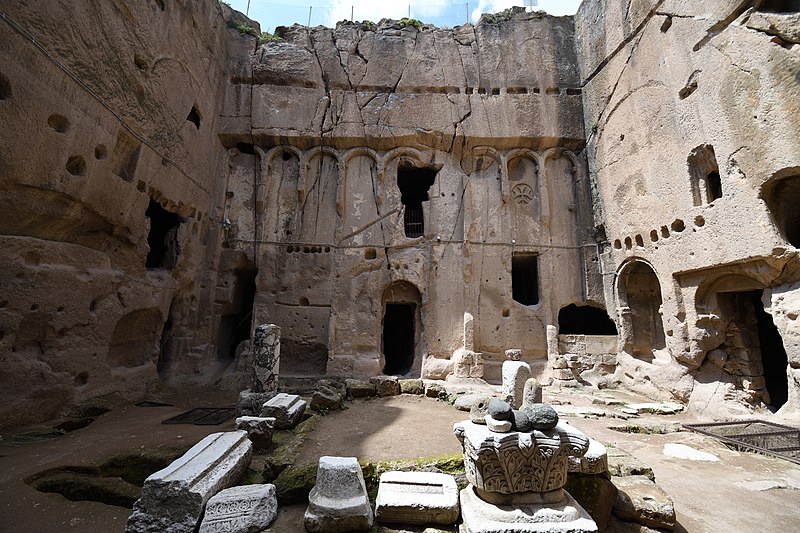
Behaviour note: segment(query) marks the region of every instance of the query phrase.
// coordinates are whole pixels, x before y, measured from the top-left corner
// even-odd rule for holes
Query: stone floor
[[[658,484],[674,499],[679,525],[675,531],[702,532],[797,531],[800,520],[800,466],[770,457],[732,451],[712,438],[685,431],[657,434],[625,433],[609,428],[628,425],[674,427],[697,420],[689,414],[663,415],[648,414],[625,419],[618,402],[639,403],[649,400],[623,391],[544,388],[544,399],[555,404],[562,417],[594,438],[626,450],[652,467]],[[235,396],[196,390],[192,395],[166,397],[174,407],[121,407],[101,416],[88,426],[59,437],[26,444],[11,444],[19,434],[32,432],[38,428],[26,428],[0,438],[0,524],[6,533],[73,531],[123,532],[130,509],[91,502],[71,502],[60,495],[37,492],[22,481],[25,477],[48,468],[69,465],[96,465],[120,451],[191,444],[211,432],[232,429],[232,423],[217,426],[161,425],[160,421],[192,407],[233,404]],[[320,455],[353,455],[374,460],[427,455],[459,451],[458,442],[452,434],[452,424],[468,416],[444,402],[425,397],[404,395],[396,397],[348,402],[348,409],[326,415],[301,452],[298,462],[316,461]],[[270,531],[277,533],[301,532],[302,505],[282,508]],[[718,463],[674,458],[664,455],[664,444],[679,443],[719,457]]]

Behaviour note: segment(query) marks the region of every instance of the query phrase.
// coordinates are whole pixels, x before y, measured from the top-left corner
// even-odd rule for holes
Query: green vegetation
[[[283,38],[278,35],[269,33],[270,32],[262,32],[259,36],[259,40],[264,42],[283,41]]]
[[[236,26],[236,28],[242,35],[252,34],[255,30],[254,28],[248,25],[244,24],[240,24]]]
[[[418,30],[422,27],[423,23],[420,20],[411,18],[403,18],[399,20],[399,25],[401,29],[411,26]]]

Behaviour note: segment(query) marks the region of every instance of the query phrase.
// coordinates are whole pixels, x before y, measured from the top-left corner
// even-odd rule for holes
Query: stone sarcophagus
[[[582,457],[589,447],[589,437],[561,421],[554,429],[542,431],[497,433],[491,431],[485,426],[466,421],[454,425],[455,436],[462,442],[466,475],[469,481],[483,498],[486,493],[495,493],[499,496],[531,492],[544,494],[551,493],[551,497],[558,497],[557,501],[561,499],[561,490],[566,483],[569,457]]]

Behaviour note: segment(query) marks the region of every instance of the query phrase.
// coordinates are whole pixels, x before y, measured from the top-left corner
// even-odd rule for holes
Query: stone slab
[[[644,476],[627,476],[625,477],[613,477],[612,481],[618,490],[617,498],[612,511],[614,515],[621,519],[638,523],[650,527],[668,529],[673,529],[676,519],[673,501],[664,491],[648,478]]]
[[[151,475],[145,480],[141,498],[135,503],[133,512],[127,523],[126,533],[191,533],[195,531],[201,518],[204,507],[210,498],[221,490],[236,484],[244,475],[250,463],[253,447],[245,431],[234,431],[208,435],[167,467]]]
[[[316,483],[309,495],[309,504],[304,516],[305,529],[312,533],[332,533],[369,530],[373,523],[373,513],[369,501],[361,468],[355,457],[340,457],[322,456],[319,461]]]
[[[598,531],[597,525],[588,514],[568,493],[564,492],[564,500],[559,503],[519,505],[494,505],[479,499],[473,488],[470,484],[460,492],[461,509],[463,522],[459,533],[593,533]]]
[[[268,484],[255,484],[251,485],[232,487],[221,491],[208,501],[199,533],[258,533],[267,528],[277,515],[277,499],[274,485]]]
[[[261,414],[262,417],[272,417],[276,418],[275,429],[288,429],[297,425],[301,420],[308,403],[297,395],[283,393],[279,393],[262,405]]]
[[[399,378],[395,376],[372,376],[369,381],[376,386],[376,392],[379,397],[394,396],[400,394],[400,389]]]
[[[378,521],[386,523],[409,524],[429,524],[448,525],[456,522],[459,516],[459,507],[458,490],[454,477],[447,474],[428,472],[400,472],[394,471],[381,474],[376,503],[375,514]]]

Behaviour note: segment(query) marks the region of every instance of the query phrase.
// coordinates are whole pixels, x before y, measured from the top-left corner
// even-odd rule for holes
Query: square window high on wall
[[[515,301],[524,305],[535,305],[539,303],[538,257],[538,254],[528,253],[514,253],[512,256],[512,296]]]

